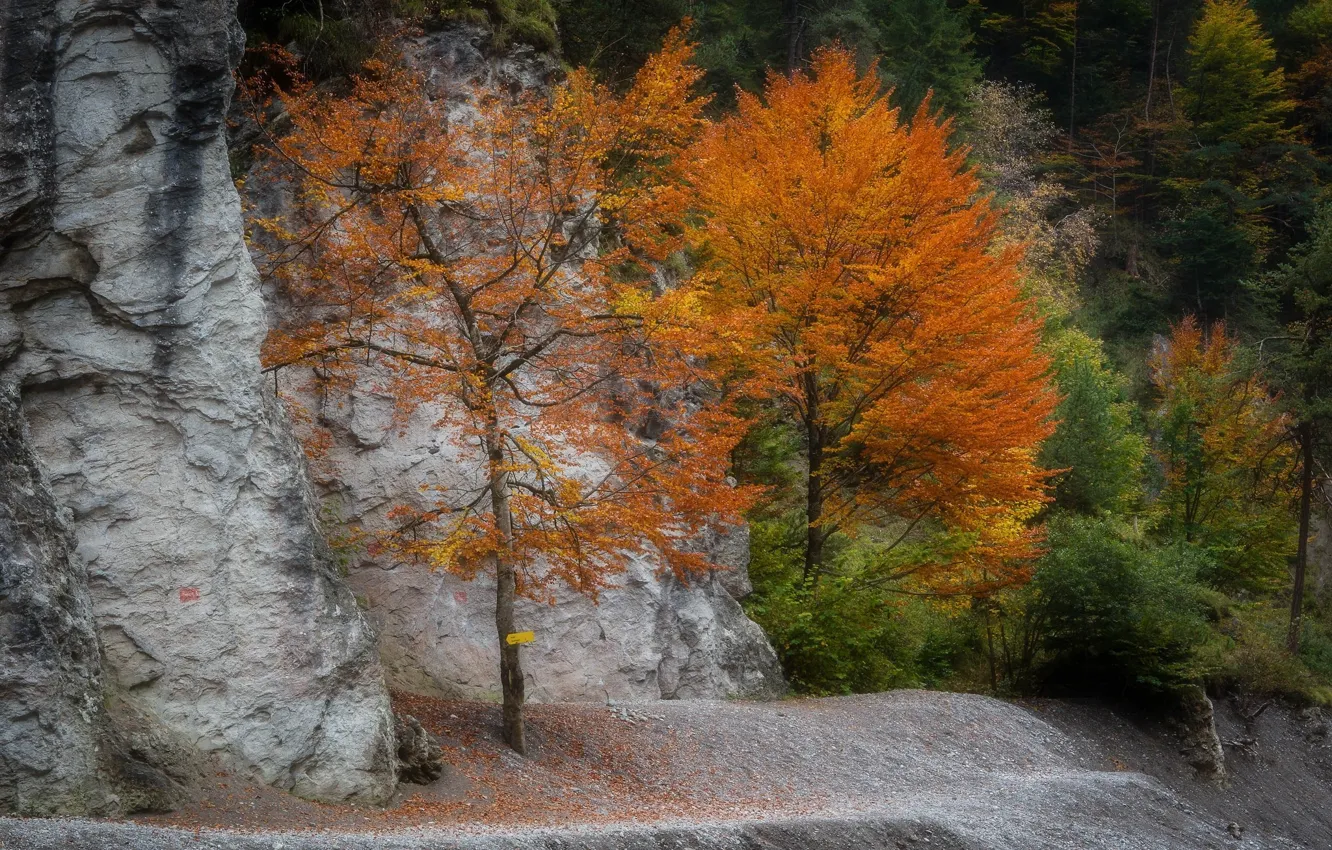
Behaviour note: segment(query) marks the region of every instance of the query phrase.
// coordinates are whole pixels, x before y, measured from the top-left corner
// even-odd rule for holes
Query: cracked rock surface
[[[383,800],[394,788],[392,719],[370,626],[329,559],[319,535],[301,453],[261,376],[257,353],[267,328],[257,278],[244,246],[238,199],[230,175],[223,123],[243,42],[231,0],[12,0],[0,8],[0,383],[18,387],[31,450],[47,473],[57,504],[68,510],[106,663],[106,678],[131,708],[190,746],[274,785],[311,798]]]
[[[14,394],[0,389],[0,647],[0,810],[32,815],[113,813],[118,803],[98,765],[98,744],[107,726],[102,708],[103,686],[96,634],[82,566],[74,554],[73,538],[25,443]]]

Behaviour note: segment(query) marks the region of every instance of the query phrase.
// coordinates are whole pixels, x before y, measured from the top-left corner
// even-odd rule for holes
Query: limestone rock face
[[[117,802],[98,766],[98,747],[106,728],[98,644],[82,566],[75,555],[73,538],[24,441],[15,395],[0,389],[0,648],[0,810],[29,815],[114,813]]]
[[[554,604],[519,602],[519,624],[538,633],[535,643],[524,649],[527,697],[539,701],[678,698],[771,697],[786,689],[777,658],[761,629],[746,617],[736,600],[748,592],[748,533],[742,530],[700,541],[727,570],[685,585],[669,575],[659,575],[655,559],[627,556],[619,586],[603,594],[598,604],[558,588]],[[494,621],[495,583],[485,576],[469,582],[421,566],[356,552],[348,554],[352,588],[368,601],[389,683],[398,689],[452,698],[498,698],[498,649]],[[283,372],[283,391],[297,394],[335,440],[326,465],[315,474],[331,511],[347,522],[372,531],[389,527],[385,515],[394,505],[419,502],[421,485],[475,488],[468,476],[479,460],[476,450],[436,425],[440,411],[419,410],[406,423],[397,419],[392,399],[376,393],[370,380],[347,398],[319,398],[301,389],[302,379]],[[493,57],[486,52],[487,33],[478,27],[458,26],[405,42],[404,57],[426,77],[434,95],[450,103],[451,120],[470,121],[477,92],[497,92],[507,97],[549,85],[558,67],[549,57],[521,47]],[[265,216],[280,212],[283,199],[270,194],[255,197]],[[271,310],[280,317],[284,306],[275,298]]]
[[[109,679],[130,706],[177,738],[265,781],[312,798],[383,800],[394,787],[392,718],[373,634],[323,545],[300,452],[261,373],[257,353],[267,327],[257,278],[243,242],[239,202],[230,177],[223,122],[242,45],[232,0],[13,0],[0,6],[0,46],[5,76],[0,81],[0,382],[19,387],[34,452],[46,470],[57,501],[70,511]]]

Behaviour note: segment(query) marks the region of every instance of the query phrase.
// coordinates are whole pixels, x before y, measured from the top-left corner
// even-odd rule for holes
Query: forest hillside
[[[1332,404],[1332,0],[197,0],[16,0],[0,8],[0,825],[0,846],[650,846],[1291,847],[1326,845],[1332,674]]]

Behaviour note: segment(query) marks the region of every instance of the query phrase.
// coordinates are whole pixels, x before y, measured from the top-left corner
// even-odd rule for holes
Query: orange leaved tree
[[[301,82],[280,93],[291,129],[271,141],[274,174],[294,183],[295,210],[284,218],[259,221],[275,246],[266,265],[292,306],[289,319],[271,333],[265,352],[267,369],[309,365],[327,388],[369,373],[408,410],[426,404],[474,465],[472,486],[435,493],[432,506],[395,509],[396,531],[378,544],[469,578],[486,569],[495,573],[505,740],[522,753],[524,682],[515,635],[515,596],[550,599],[556,581],[593,597],[610,584],[630,551],[652,552],[681,577],[710,565],[691,545],[708,522],[737,521],[747,492],[727,485],[725,460],[735,440],[732,422],[717,406],[685,405],[701,377],[681,304],[670,295],[653,298],[623,270],[636,258],[659,256],[672,248],[685,203],[676,174],[680,152],[703,125],[690,47],[677,32],[644,67],[627,93],[619,97],[579,70],[548,94],[502,98],[477,91],[471,111],[449,116],[446,99],[403,68],[374,62],[353,80],[349,96],[329,99]]]
[[[1288,577],[1288,565],[1297,548],[1297,523],[1291,511],[1289,488],[1299,464],[1290,437],[1293,424],[1256,368],[1241,363],[1239,343],[1219,321],[1206,330],[1190,315],[1172,327],[1170,337],[1159,342],[1151,360],[1151,379],[1160,401],[1151,418],[1157,434],[1153,445],[1165,479],[1160,498],[1163,531],[1205,552],[1205,579],[1227,592],[1274,592]]]
[[[770,75],[763,98],[741,93],[737,114],[709,129],[690,155],[690,174],[701,216],[691,235],[705,261],[699,280],[717,324],[718,356],[728,361],[741,392],[783,406],[802,429],[808,466],[805,578],[814,582],[825,569],[825,542],[834,534],[870,527],[881,542],[873,580],[935,593],[977,593],[1023,579],[1040,532],[1028,526],[1046,495],[1034,454],[1050,431],[1053,396],[1046,383],[1047,360],[1035,351],[1041,326],[1016,286],[1019,250],[994,248],[997,219],[959,153],[948,151],[948,127],[933,120],[923,105],[908,128],[878,89],[874,72],[858,76],[851,55],[834,48],[815,54],[808,74]]]

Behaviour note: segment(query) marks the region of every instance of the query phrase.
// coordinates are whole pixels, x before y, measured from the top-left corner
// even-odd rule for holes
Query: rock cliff
[[[598,604],[566,592],[554,604],[520,603],[519,622],[537,632],[537,641],[524,652],[528,698],[540,701],[681,698],[764,697],[780,694],[785,687],[776,656],[760,628],[746,617],[733,594],[747,592],[748,537],[743,531],[705,542],[726,571],[688,585],[658,573],[658,564],[649,558],[627,557],[619,587],[605,593]],[[453,698],[498,698],[498,650],[494,636],[494,583],[485,577],[469,582],[416,565],[355,551],[346,553],[352,588],[367,601],[390,685],[402,690]],[[284,370],[281,389],[298,399],[334,437],[326,463],[316,470],[316,480],[332,516],[370,532],[387,528],[386,512],[395,505],[419,501],[421,485],[467,486],[467,448],[435,426],[441,412],[425,407],[404,423],[395,418],[394,400],[375,392],[373,379],[346,396],[318,396],[305,389],[303,377]],[[470,121],[477,93],[498,92],[513,96],[546,88],[559,71],[555,60],[528,47],[516,47],[494,56],[487,50],[488,32],[476,26],[457,25],[403,42],[403,57],[426,77],[434,96],[448,100],[451,120]],[[284,199],[256,177],[246,182],[253,202],[265,216],[282,212]],[[287,308],[276,295],[270,303],[276,318]]]
[[[0,640],[5,648],[0,670],[0,810],[29,814],[104,813],[117,808],[98,762],[99,745],[107,727],[102,705],[104,695],[98,645],[82,564],[75,555],[73,539],[25,443],[14,394],[0,389]]]
[[[15,426],[8,426],[9,451],[31,451],[45,469],[56,504],[70,512],[75,557],[62,550],[57,527],[35,515],[19,533],[0,527],[6,580],[26,570],[36,576],[4,611],[10,629],[38,633],[44,622],[65,618],[67,639],[29,656],[7,643],[3,662],[10,677],[49,675],[53,703],[40,722],[52,722],[97,695],[97,655],[86,612],[88,604],[102,645],[106,687],[170,735],[270,783],[314,798],[383,800],[394,788],[392,720],[373,635],[351,592],[339,578],[319,534],[301,454],[260,374],[257,353],[266,329],[258,281],[243,243],[239,203],[229,173],[223,124],[242,43],[232,0],[13,0],[0,6],[0,381],[18,390],[29,437],[18,447]],[[60,725],[71,745],[69,795],[89,776],[87,721]],[[30,568],[13,559],[26,548],[39,556]],[[4,693],[6,712],[19,710],[22,695]],[[57,585],[71,590],[44,603],[39,594]]]

